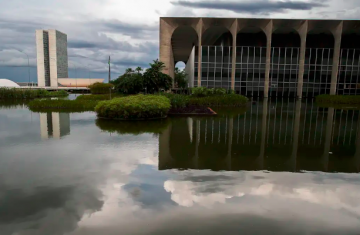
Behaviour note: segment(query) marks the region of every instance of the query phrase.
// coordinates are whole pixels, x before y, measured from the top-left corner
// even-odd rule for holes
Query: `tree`
[[[168,90],[172,87],[172,78],[168,75],[167,75],[161,72],[165,67],[164,63],[160,61],[158,59],[153,61],[153,63],[150,63],[150,68],[147,69],[143,76],[144,76],[144,86],[147,90],[148,93],[152,93],[159,92],[161,89]]]
[[[183,89],[188,87],[188,84],[187,75],[185,71],[186,70],[180,70],[180,69],[176,67],[174,72],[175,74],[174,81],[177,87],[179,88],[183,88]]]
[[[140,67],[138,67],[134,70],[139,74],[142,72],[142,68]]]
[[[133,68],[129,68],[127,69],[126,69],[125,73],[128,74],[135,72],[131,69]]]

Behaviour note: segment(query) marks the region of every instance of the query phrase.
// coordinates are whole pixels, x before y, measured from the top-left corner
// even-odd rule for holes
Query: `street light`
[[[75,68],[75,76],[77,77],[77,72],[77,68],[75,63],[71,61],[68,62],[74,63],[73,64]],[[76,89],[77,87],[77,78],[76,78],[75,77],[76,85]]]
[[[28,75],[29,77],[28,86],[30,86],[30,79],[31,81],[30,76],[30,70],[29,59],[29,55],[23,51],[22,51],[18,49],[13,48],[16,50],[26,55],[28,59]]]

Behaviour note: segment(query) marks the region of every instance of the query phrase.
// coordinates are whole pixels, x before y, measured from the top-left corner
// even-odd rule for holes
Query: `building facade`
[[[67,35],[56,30],[36,30],[37,61],[38,86],[45,87],[58,87],[58,78],[68,78],[68,66],[67,43]]]
[[[180,61],[185,63],[190,87],[202,86],[211,88],[218,87],[234,90],[238,93],[249,96],[274,96],[313,97],[319,94],[360,94],[360,28],[360,21],[326,20],[297,20],[275,19],[246,19],[224,18],[166,18],[160,18],[160,59],[166,66],[165,72],[173,77],[176,63]]]

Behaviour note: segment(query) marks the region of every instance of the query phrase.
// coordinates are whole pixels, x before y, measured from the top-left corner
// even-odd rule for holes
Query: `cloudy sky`
[[[0,0],[0,78],[6,78],[16,81],[28,81],[27,56],[19,51],[20,50],[28,54],[30,58],[31,81],[36,81],[35,29],[56,29],[68,34],[69,72],[69,77],[88,77],[107,78],[107,59],[110,54],[113,62],[112,78],[118,77],[126,68],[140,66],[146,68],[149,62],[158,58],[159,24],[159,17],[165,16],[204,17],[241,17],[290,18],[359,19],[360,7],[357,0],[254,0],[221,0],[213,1],[191,0],[135,0],[129,1],[105,0],[15,0],[10,1]]]

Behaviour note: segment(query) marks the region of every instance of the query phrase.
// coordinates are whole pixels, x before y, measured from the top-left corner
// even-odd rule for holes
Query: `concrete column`
[[[302,98],[303,86],[304,66],[305,62],[306,44],[307,35],[308,29],[308,21],[306,20],[300,27],[298,30],[299,35],[301,40],[300,54],[299,63],[298,84],[297,91],[297,96],[300,100]]]
[[[271,19],[270,21],[264,29],[263,29],[265,33],[267,38],[266,55],[266,68],[265,73],[264,92],[264,97],[266,98],[268,97],[269,87],[270,66],[271,60],[271,44],[272,38],[273,22]]]
[[[234,90],[235,90],[235,81],[236,63],[236,50],[237,42],[236,44],[237,38],[238,27],[238,23],[237,19],[236,19],[233,24],[231,28],[231,32],[233,37],[232,52],[232,65],[231,82],[231,89]]]
[[[333,61],[332,73],[331,80],[330,95],[335,95],[336,93],[337,81],[338,75],[339,61],[341,46],[341,42],[343,26],[343,22],[341,20],[341,23],[332,31],[334,38],[335,42],[334,46]]]
[[[202,40],[203,26],[203,22],[201,18],[197,26],[198,40],[198,78],[197,79],[198,83],[198,87],[201,87],[202,68]]]
[[[166,20],[162,19],[160,19],[160,61],[164,63],[165,67],[163,71],[163,73],[164,73],[174,78],[174,69],[173,67],[174,61],[171,42],[172,35],[176,27],[170,24]]]
[[[298,100],[296,102],[296,107],[293,133],[293,145],[291,158],[292,166],[292,171],[294,172],[296,171],[297,163],[297,156],[298,146],[299,134],[300,126],[301,108],[301,102],[302,101]]]
[[[324,148],[323,159],[324,170],[325,172],[328,171],[329,154],[331,146],[331,140],[333,125],[334,112],[334,108],[332,107],[331,106],[328,110],[328,115],[327,119],[326,132]]]

